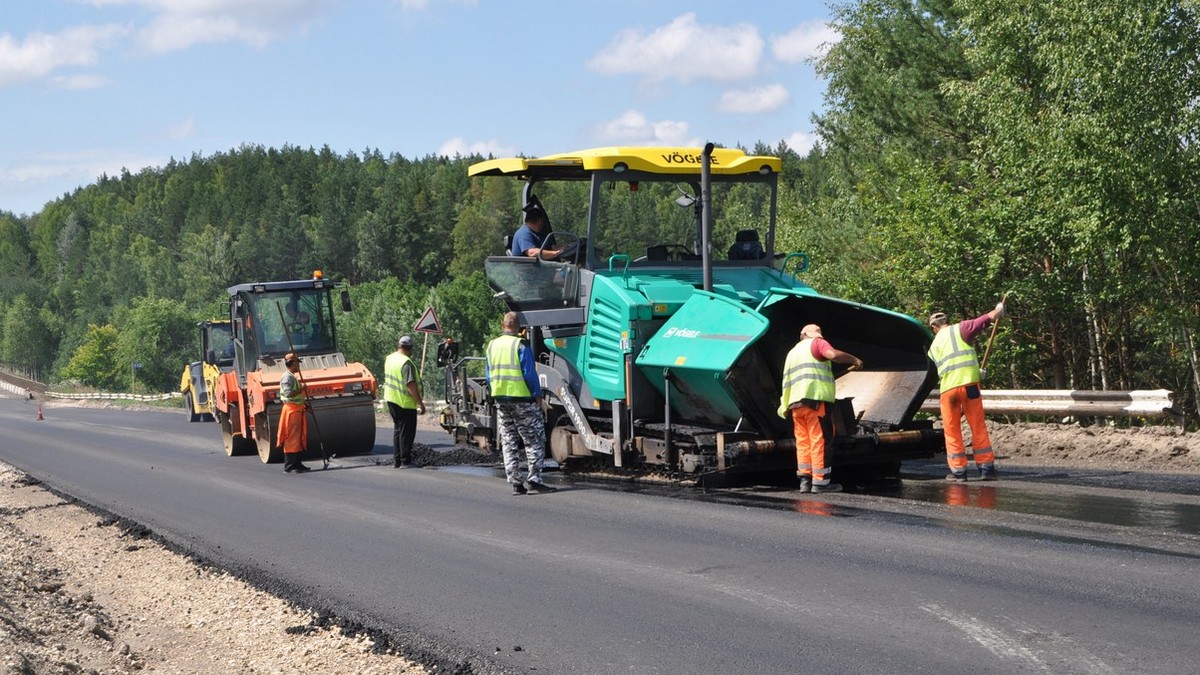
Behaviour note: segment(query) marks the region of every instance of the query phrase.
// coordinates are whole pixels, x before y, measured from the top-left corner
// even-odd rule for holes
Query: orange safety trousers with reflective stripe
[[[282,447],[284,453],[290,454],[303,452],[307,446],[307,428],[305,414],[306,410],[304,404],[285,403],[280,414],[280,418],[277,445]]]
[[[966,472],[968,462],[962,428],[962,419],[964,415],[971,430],[972,440],[972,453],[977,466],[986,465],[991,466],[994,462],[994,455],[985,422],[982,396],[972,399],[967,396],[967,390],[970,385],[963,385],[940,393],[940,406],[944,432],[947,460],[950,470],[956,473]]]
[[[822,423],[827,405],[822,401],[817,409],[802,405],[791,409],[796,450],[797,475],[813,477],[814,484],[827,484],[830,471],[825,462],[825,437]]]

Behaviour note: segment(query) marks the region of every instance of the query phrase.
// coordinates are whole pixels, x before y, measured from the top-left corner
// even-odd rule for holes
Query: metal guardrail
[[[0,381],[0,389],[4,390],[22,397],[29,397],[29,390],[11,383],[3,381]]]
[[[982,394],[985,413],[989,415],[1031,415],[1093,417],[1169,417],[1179,424],[1183,425],[1183,414],[1173,407],[1173,391],[1159,390],[1115,391],[1085,390],[983,390]],[[921,412],[940,414],[939,392],[934,390],[920,408]]]
[[[1177,424],[1184,425],[1184,414],[1173,407],[1173,391],[1161,389],[1126,391],[1074,390],[983,390],[984,408],[987,415],[1017,415],[1092,417],[1141,417],[1170,418]],[[43,397],[82,400],[88,399],[154,401],[178,398],[182,396],[179,392],[153,395],[144,395],[109,393],[71,393],[46,391]],[[935,389],[922,404],[920,412],[940,414],[939,392]],[[28,396],[28,390],[0,380],[0,388],[22,396]]]
[[[177,391],[163,394],[130,394],[97,392],[93,393],[71,393],[48,391],[43,395],[49,398],[55,398],[77,400],[124,400],[147,401],[157,401],[179,398],[183,395]]]

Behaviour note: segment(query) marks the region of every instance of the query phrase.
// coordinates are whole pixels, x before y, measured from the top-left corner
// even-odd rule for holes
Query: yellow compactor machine
[[[180,386],[184,411],[188,422],[213,421],[215,417],[214,395],[220,374],[233,369],[234,352],[231,337],[231,324],[230,320],[214,319],[198,323],[200,342],[200,360],[187,364],[183,370]]]

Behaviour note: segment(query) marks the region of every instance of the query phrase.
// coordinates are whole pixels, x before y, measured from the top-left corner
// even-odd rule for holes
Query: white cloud
[[[194,117],[188,117],[180,122],[167,128],[165,133],[167,138],[171,140],[181,140],[189,137],[194,134],[196,126]]]
[[[829,46],[840,40],[840,34],[832,25],[820,20],[815,20],[800,24],[787,33],[770,37],[772,53],[777,60],[787,63],[801,63],[813,57],[823,55]]]
[[[783,139],[787,146],[801,156],[805,155],[813,148],[817,141],[817,136],[809,132],[801,131],[796,131]]]
[[[164,53],[181,50],[197,44],[228,42],[242,42],[257,47],[264,46],[281,35],[301,32],[334,4],[334,0],[89,0],[94,6],[137,6],[152,12],[154,16],[146,26],[139,31],[138,41],[141,47],[152,53]]]
[[[110,82],[109,78],[99,75],[81,75],[57,76],[50,79],[49,83],[56,88],[75,91],[99,89],[107,86]]]
[[[20,43],[9,34],[0,34],[0,87],[41,78],[61,68],[95,65],[98,61],[100,49],[125,33],[126,29],[114,24],[99,26],[79,26],[70,28],[54,34],[32,33]]]
[[[722,95],[717,105],[717,109],[721,112],[737,114],[754,114],[772,112],[784,106],[791,98],[787,88],[777,83],[748,89],[726,91]]]
[[[432,0],[392,0],[392,2],[405,12],[419,12],[428,9]],[[476,7],[480,0],[441,0],[441,4],[447,4],[468,7]]]
[[[753,75],[757,70],[765,44],[756,27],[744,23],[727,27],[698,24],[695,13],[687,13],[648,34],[639,29],[628,29],[621,32],[586,65],[593,70],[604,75],[636,73],[653,82],[674,79],[685,83],[705,79],[724,81],[742,79]]]
[[[123,168],[136,173],[147,167],[164,165],[165,159],[113,152],[109,150],[95,150],[77,153],[35,155],[13,165],[0,167],[0,209],[9,210],[15,213],[33,213],[41,210],[45,203],[62,196],[63,184],[77,187],[94,183],[100,175],[118,176]]]
[[[220,42],[243,42],[260,48],[281,35],[300,32],[334,4],[336,0],[82,0],[96,7],[135,6],[148,11],[152,15],[148,23],[137,31],[137,41],[142,48],[152,53],[165,53],[184,49],[196,44]],[[9,33],[0,34],[0,87],[43,78],[63,68],[93,66],[99,63],[101,50],[132,33],[132,28],[115,24],[77,26],[52,34],[34,32],[20,41]],[[61,76],[52,81],[55,86],[74,89],[96,88],[107,83],[99,76]]]
[[[617,118],[602,124],[596,130],[596,138],[602,143],[633,145],[694,146],[702,144],[698,139],[688,137],[689,127],[687,122],[671,120],[651,121],[642,112],[635,110],[628,110]]]
[[[464,157],[476,154],[485,157],[489,156],[500,157],[509,157],[517,154],[515,147],[504,145],[494,139],[483,141],[470,142],[462,137],[454,137],[444,142],[434,154],[451,158],[458,156]]]

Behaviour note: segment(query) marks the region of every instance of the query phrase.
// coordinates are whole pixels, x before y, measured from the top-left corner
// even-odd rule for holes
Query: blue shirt
[[[533,350],[528,347],[523,341],[518,347],[518,358],[521,368],[524,380],[533,398],[542,397],[542,392],[539,379],[537,375],[533,355]],[[490,386],[490,375],[488,366],[485,361],[485,380]]]
[[[538,233],[534,231],[527,225],[522,225],[513,236],[510,255],[517,257],[525,257],[528,250],[535,248],[542,248],[547,239],[552,233],[548,228],[542,233]]]

